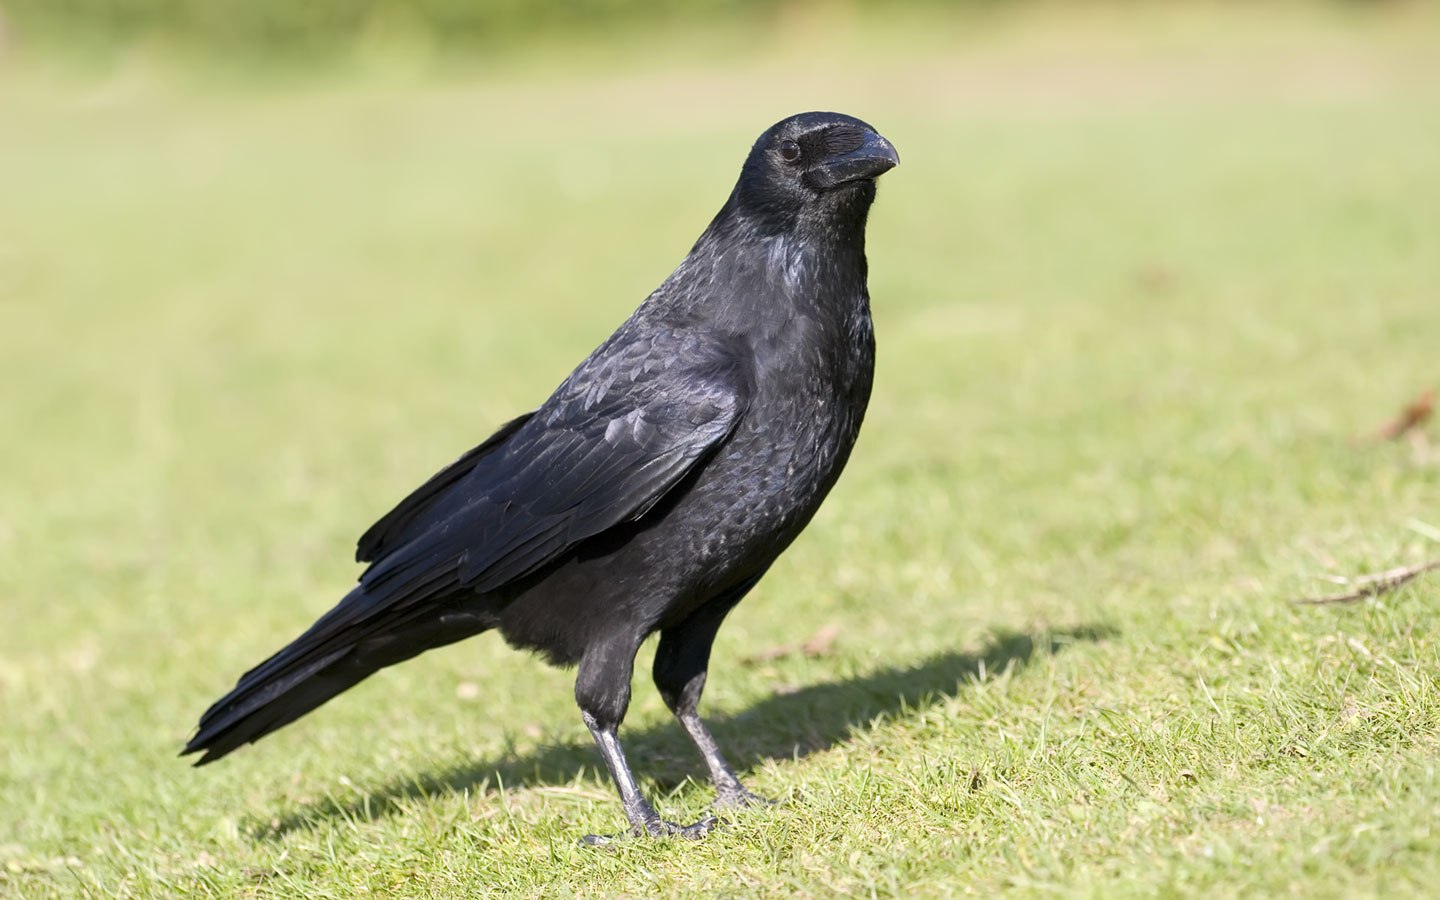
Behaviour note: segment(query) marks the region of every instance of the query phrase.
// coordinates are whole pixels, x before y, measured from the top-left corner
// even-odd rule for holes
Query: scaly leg
[[[663,631],[654,664],[654,679],[663,699],[691,738],[704,759],[717,792],[716,807],[733,807],[772,803],[747,790],[721,753],[713,736],[698,714],[698,706],[706,679],[709,658],[714,639],[726,615],[755,582],[751,581],[702,608],[678,626]]]
[[[676,835],[691,839],[702,837],[714,827],[716,821],[712,816],[690,825],[681,825],[663,820],[640,790],[619,742],[617,732],[628,707],[634,658],[640,641],[633,636],[627,635],[621,638],[593,644],[582,659],[576,685],[576,698],[586,724],[595,740],[608,770],[618,790],[633,836]],[[608,836],[589,835],[584,838],[586,844],[604,844],[614,839]]]

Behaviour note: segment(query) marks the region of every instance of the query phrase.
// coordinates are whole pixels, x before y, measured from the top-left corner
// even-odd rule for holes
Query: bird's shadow
[[[1033,633],[996,632],[978,653],[944,652],[909,667],[889,667],[845,680],[817,684],[777,694],[736,714],[707,717],[707,722],[730,760],[742,774],[769,760],[798,758],[839,745],[880,717],[919,711],[957,695],[980,680],[1028,665],[1036,657],[1055,653],[1074,643],[1103,641],[1118,633],[1107,625],[1091,625]],[[455,766],[438,772],[394,780],[357,799],[313,801],[265,823],[253,821],[246,830],[262,839],[278,839],[293,831],[316,827],[329,820],[366,821],[388,816],[413,799],[463,792],[490,783],[527,786],[567,784],[599,766],[598,755],[589,740],[579,740]],[[692,744],[676,724],[669,722],[623,735],[627,753],[663,791],[675,787],[704,768]]]

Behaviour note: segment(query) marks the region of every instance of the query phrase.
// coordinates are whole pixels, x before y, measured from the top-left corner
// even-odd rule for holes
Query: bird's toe
[[[667,834],[693,840],[705,837],[720,824],[718,818],[710,816],[689,825],[680,825],[668,822],[663,823]]]
[[[610,845],[620,838],[629,835],[613,835],[587,834],[580,839],[580,845],[590,847],[602,847]]]
[[[701,839],[720,826],[720,821],[717,817],[709,816],[692,824],[684,825],[659,819],[635,826],[620,834],[610,835],[590,834],[583,837],[580,842],[583,846],[594,847],[604,847],[627,839],[651,837],[656,838],[673,836],[689,840]]]

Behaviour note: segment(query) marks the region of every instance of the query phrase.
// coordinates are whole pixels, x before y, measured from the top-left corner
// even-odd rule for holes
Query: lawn
[[[1291,599],[1334,590],[1327,579],[1440,557],[1440,441],[1368,437],[1440,374],[1440,39],[1434,16],[1404,5],[1387,14],[1301,12],[893,25],[874,36],[788,34],[763,53],[577,63],[254,80],[126,63],[86,74],[24,62],[0,78],[0,793],[0,895],[693,895],[1410,896],[1440,883],[1440,576],[1352,606],[1297,607]],[[875,398],[853,462],[819,517],[721,631],[704,707],[751,788],[784,802],[741,814],[703,843],[638,841],[589,850],[577,838],[618,828],[623,816],[571,699],[571,677],[483,636],[386,672],[272,738],[202,771],[174,758],[199,714],[241,673],[327,610],[354,578],[353,539],[409,488],[513,414],[533,406],[674,266],[723,199],[753,135],[786,113],[837,107],[872,121],[901,151],[870,221],[871,283],[880,357]],[[712,797],[698,759],[643,675],[622,737],[663,814],[698,819]]]

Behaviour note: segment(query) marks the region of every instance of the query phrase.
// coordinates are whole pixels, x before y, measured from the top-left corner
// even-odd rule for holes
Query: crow
[[[788,118],[767,129],[752,146],[730,197],[675,271],[535,411],[519,416],[420,486],[359,538],[356,562],[370,563],[353,590],[297,639],[242,676],[235,688],[206,711],[182,755],[203,751],[201,766],[285,726],[382,668],[494,628],[514,647],[537,651],[555,665],[578,666],[574,697],[620,795],[632,834],[701,837],[717,823],[713,816],[688,826],[664,821],[641,792],[616,735],[630,701],[634,660],[643,641],[660,632],[652,676],[661,696],[704,757],[721,807],[764,802],[744,788],[697,712],[714,639],[724,619],[810,521],[850,457],[870,396],[875,355],[863,238],[877,177],[899,163],[895,148],[868,124],[844,114],[811,111]]]

